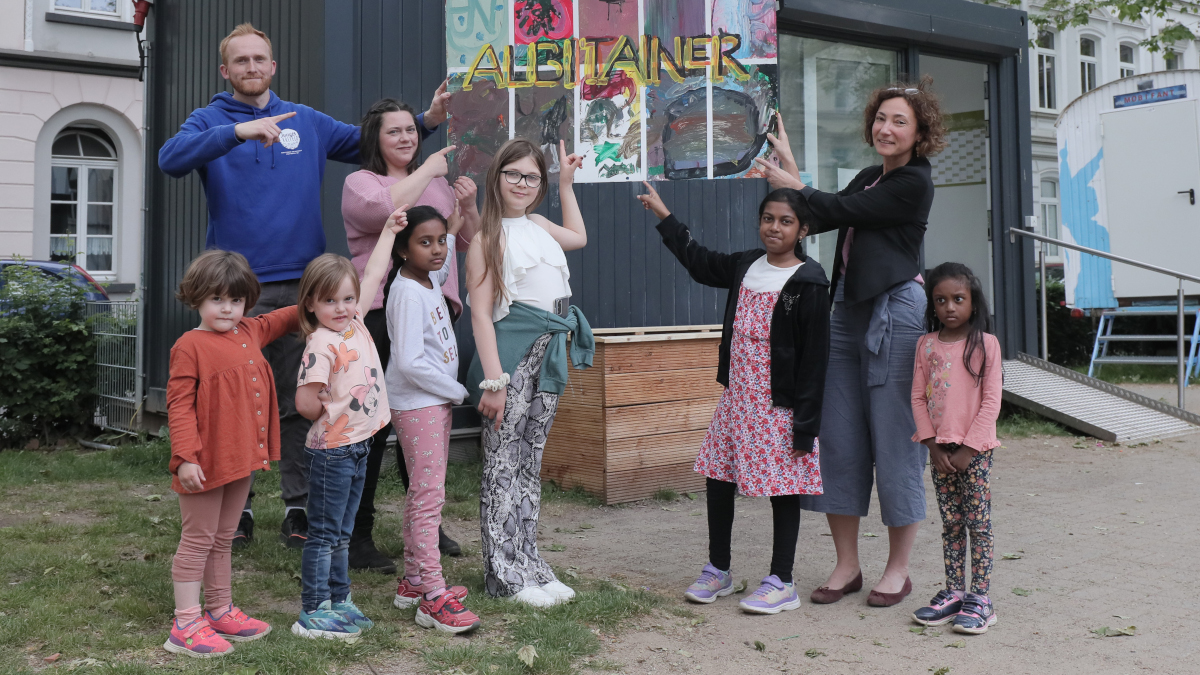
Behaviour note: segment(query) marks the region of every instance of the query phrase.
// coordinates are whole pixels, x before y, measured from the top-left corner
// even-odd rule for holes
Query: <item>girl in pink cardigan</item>
[[[999,341],[990,332],[990,314],[980,281],[967,266],[957,263],[944,263],[932,271],[927,282],[927,324],[931,332],[919,339],[915,362],[911,398],[917,431],[913,438],[929,447],[935,491],[943,521],[943,544],[946,584],[927,606],[915,611],[912,618],[920,624],[936,626],[952,622],[954,631],[980,635],[998,621],[988,595],[993,558],[993,538],[991,525],[990,482],[993,448],[997,447],[996,424],[1000,409],[1003,376]],[[970,535],[971,585],[969,593],[964,582],[968,531]]]

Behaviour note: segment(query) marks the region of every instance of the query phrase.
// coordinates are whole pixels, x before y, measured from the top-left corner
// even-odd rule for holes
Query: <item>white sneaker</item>
[[[561,602],[568,602],[574,598],[576,594],[574,590],[557,580],[541,585],[541,589]]]
[[[558,598],[539,587],[535,586],[531,586],[523,589],[511,597],[512,601],[520,602],[535,607],[543,608],[555,605],[561,601]]]

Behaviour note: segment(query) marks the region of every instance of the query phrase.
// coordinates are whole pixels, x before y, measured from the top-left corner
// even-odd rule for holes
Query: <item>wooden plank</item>
[[[590,406],[598,408],[603,406],[604,375],[603,370],[604,359],[602,351],[598,350],[594,359],[592,368],[581,370],[571,369],[566,386],[559,403],[560,409],[565,406]]]
[[[618,344],[608,344],[604,346],[604,371],[607,375],[640,372],[665,371],[717,366],[720,340],[720,333],[710,334],[711,339],[697,340],[690,340],[683,342],[633,342]]]
[[[712,331],[721,332],[722,324],[707,324],[703,325],[671,326],[656,326],[609,328],[593,328],[593,335],[597,338],[607,338],[625,335],[662,334]]]
[[[657,434],[708,429],[720,396],[700,399],[609,408],[605,409],[605,436],[608,441],[636,437],[651,433]]]
[[[605,431],[604,425],[605,413],[603,408],[586,405],[581,405],[574,402],[560,405],[553,421],[548,439],[547,447],[554,447],[562,439],[568,446],[573,445],[580,440],[586,440],[603,443]]]
[[[723,388],[716,381],[717,367],[641,373],[607,375],[604,384],[604,406],[608,408],[649,403],[707,398],[721,395]]]
[[[660,489],[671,489],[681,492],[689,492],[702,491],[705,487],[705,478],[692,470],[693,464],[689,462],[675,465],[615,472],[609,472],[604,499],[607,505],[650,498]]]
[[[708,430],[696,430],[669,434],[661,434],[611,441],[607,444],[606,467],[609,473],[638,468],[645,468],[677,464],[685,462],[694,462]]]

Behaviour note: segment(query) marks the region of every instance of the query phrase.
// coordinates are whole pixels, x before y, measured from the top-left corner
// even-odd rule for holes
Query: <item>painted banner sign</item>
[[[1187,98],[1186,85],[1176,85],[1174,86],[1129,93],[1114,96],[1114,108],[1120,108],[1179,99]]]
[[[451,157],[452,173],[482,179],[497,148],[511,137],[525,137],[544,147],[552,171],[556,171],[558,140],[585,157],[584,167],[575,174],[577,183],[761,176],[752,160],[769,152],[766,140],[778,102],[777,38],[774,0],[446,0],[447,66],[451,84],[449,142],[459,146]]]

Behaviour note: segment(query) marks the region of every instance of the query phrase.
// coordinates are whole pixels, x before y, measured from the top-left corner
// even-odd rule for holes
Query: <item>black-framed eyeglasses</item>
[[[503,171],[502,173],[505,179],[509,184],[518,185],[524,179],[526,185],[530,188],[539,188],[542,179],[540,175],[536,174],[525,174],[515,171]]]
[[[920,90],[916,88],[908,88],[892,87],[885,90],[890,92],[895,91],[899,91],[907,95],[915,95],[920,93]]]

